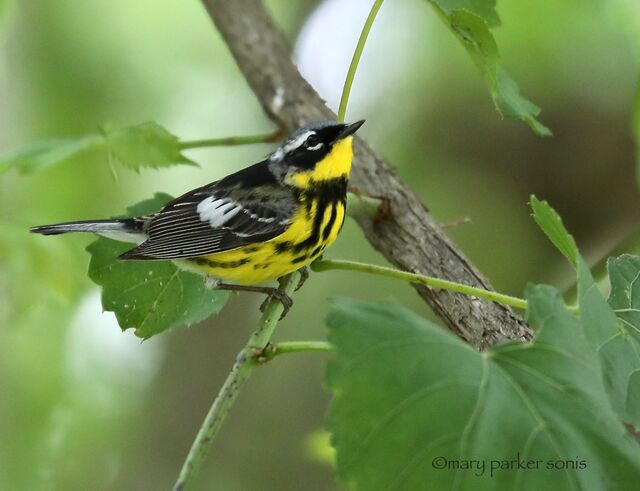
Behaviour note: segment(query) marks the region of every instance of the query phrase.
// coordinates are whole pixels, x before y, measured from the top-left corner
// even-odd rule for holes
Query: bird
[[[261,308],[274,296],[284,305],[283,317],[292,305],[292,299],[279,288],[262,284],[283,277],[295,271],[302,272],[298,289],[308,276],[307,265],[316,260],[337,237],[345,220],[347,189],[353,157],[353,135],[365,122],[361,120],[356,122],[318,121],[299,128],[286,138],[277,149],[263,160],[218,180],[192,190],[172,200],[154,214],[130,218],[76,221],[32,227],[30,231],[37,234],[52,235],[75,232],[94,233],[108,238],[138,244],[117,258],[126,261],[171,260],[183,269],[201,274],[208,289],[257,292],[268,295]]]

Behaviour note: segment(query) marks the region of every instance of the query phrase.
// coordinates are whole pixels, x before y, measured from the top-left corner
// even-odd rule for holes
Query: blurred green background
[[[498,1],[503,26],[495,31],[506,65],[526,96],[542,107],[541,121],[553,130],[553,138],[538,138],[522,123],[499,119],[476,67],[424,0],[388,0],[375,23],[354,88],[347,118],[367,118],[362,134],[395,165],[442,223],[469,216],[472,222],[448,229],[452,237],[500,291],[520,295],[528,281],[570,285],[569,269],[533,224],[526,203],[531,192],[550,201],[563,217],[589,261],[595,262],[640,226],[630,122],[640,63],[640,3],[635,0]],[[29,225],[121,214],[126,206],[162,190],[175,195],[261,159],[271,146],[193,150],[188,155],[202,165],[136,173],[121,170],[115,180],[102,154],[94,153],[26,177],[12,170],[0,175],[0,490],[59,490],[170,489],[213,396],[257,321],[259,299],[251,295],[234,297],[221,315],[189,329],[175,330],[142,343],[129,332],[121,333],[111,313],[101,313],[98,289],[86,278],[88,237],[49,238],[27,234]],[[99,0],[0,0],[0,154],[40,139],[91,134],[105,122],[118,126],[156,120],[185,140],[255,133],[272,129],[199,2]],[[338,489],[331,466],[313,449],[331,398],[323,387],[324,354],[286,356],[253,373],[208,457],[195,489],[326,490]],[[371,0],[271,1],[266,3],[293,43],[301,70],[335,109],[346,68]],[[334,272],[314,275],[296,298],[296,306],[279,327],[276,340],[323,339],[328,297],[346,295],[371,300],[394,298],[423,315],[431,315],[409,286],[384,279]],[[326,256],[385,263],[371,248],[351,221]]]

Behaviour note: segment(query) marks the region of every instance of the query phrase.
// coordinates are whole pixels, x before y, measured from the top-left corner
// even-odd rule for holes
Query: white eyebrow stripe
[[[288,153],[300,147],[307,139],[311,135],[315,134],[315,131],[307,130],[299,135],[293,140],[286,143],[283,147],[283,152]]]
[[[318,134],[313,130],[306,130],[291,140],[286,142],[281,146],[274,151],[268,159],[273,162],[281,161],[285,155],[297,149],[304,144],[305,141],[312,135]],[[309,148],[309,150],[318,150],[324,144],[321,142],[313,147]]]

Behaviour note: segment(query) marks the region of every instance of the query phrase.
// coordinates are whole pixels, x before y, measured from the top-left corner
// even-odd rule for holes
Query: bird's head
[[[311,123],[293,132],[269,157],[269,168],[282,183],[299,187],[306,187],[311,180],[317,182],[338,178],[348,178],[353,157],[352,144],[352,135],[363,125],[364,119],[351,124],[332,121],[324,121]]]

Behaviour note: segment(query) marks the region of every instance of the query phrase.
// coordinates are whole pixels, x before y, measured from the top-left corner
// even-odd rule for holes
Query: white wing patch
[[[206,198],[197,205],[197,211],[201,221],[208,221],[212,228],[218,228],[223,226],[228,221],[244,209],[243,207],[234,201],[226,198],[217,199],[214,195]]]
[[[196,210],[201,221],[207,221],[212,228],[219,228],[225,225],[231,219],[241,212],[246,214],[252,219],[264,223],[270,223],[275,221],[276,217],[271,217],[265,218],[253,213],[236,202],[228,198],[217,198],[214,196],[210,196],[198,203]],[[236,232],[237,235],[244,236],[241,234]]]

